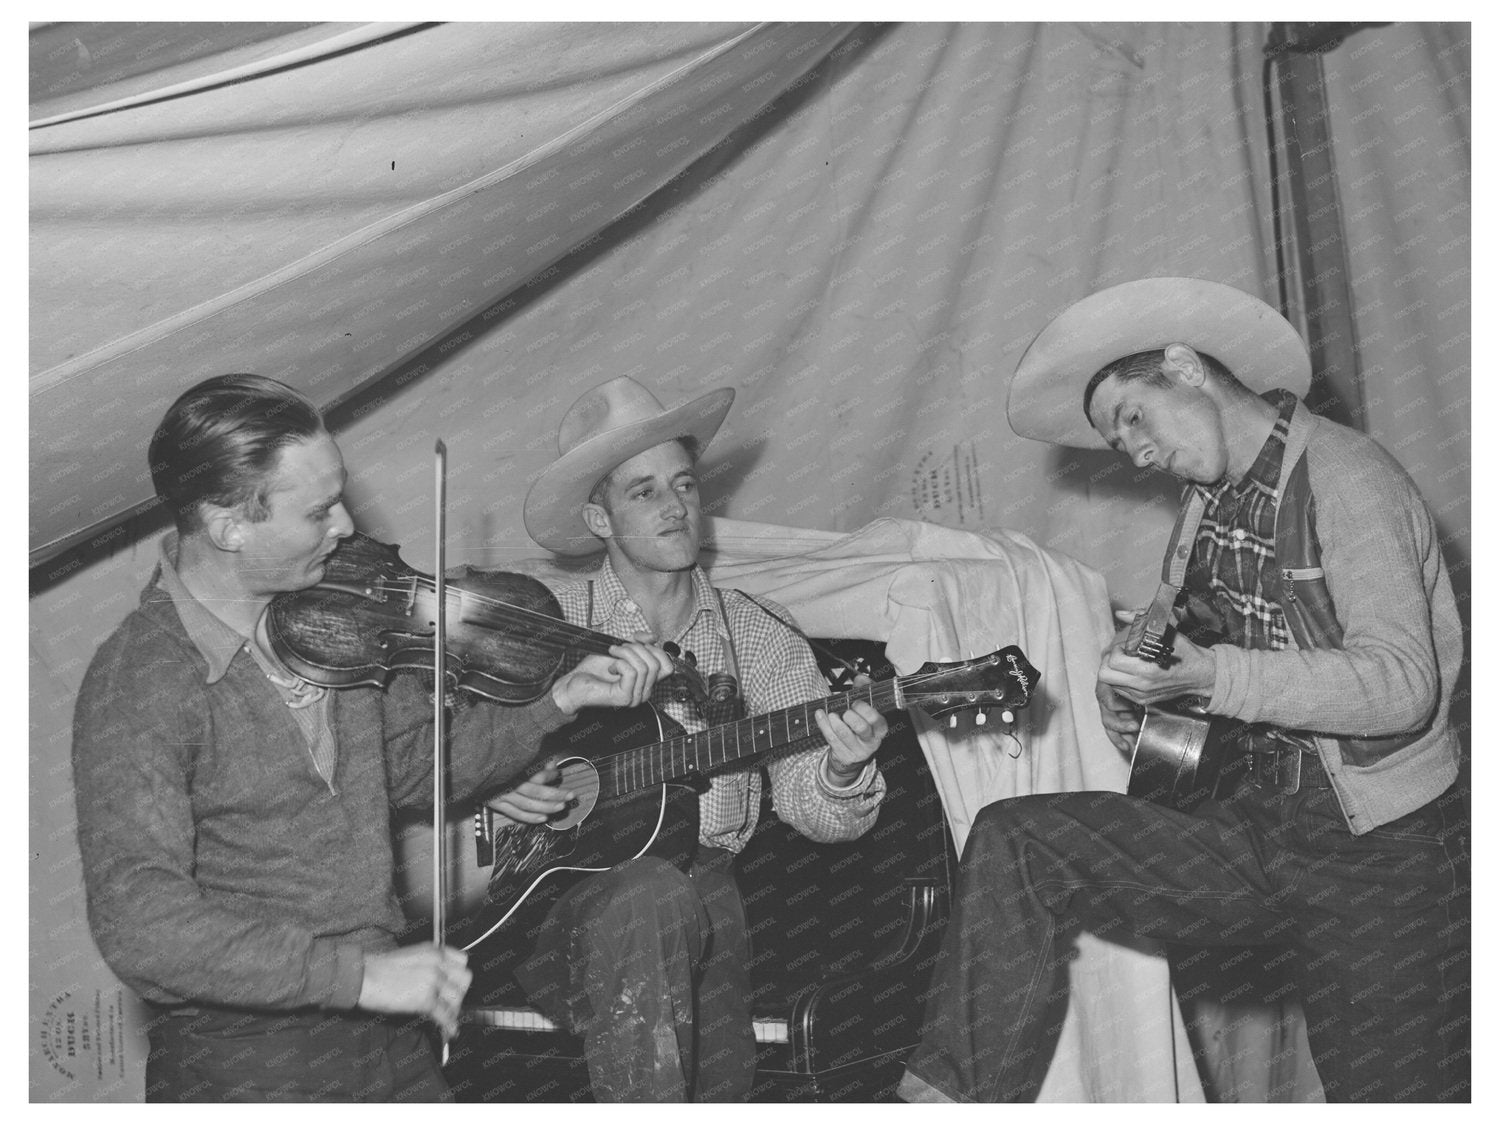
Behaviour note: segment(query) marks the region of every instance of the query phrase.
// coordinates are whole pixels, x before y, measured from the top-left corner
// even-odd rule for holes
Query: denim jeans
[[[645,856],[584,880],[558,899],[540,933],[535,951],[515,972],[535,1006],[583,1038],[592,1091],[597,1102],[745,1101],[754,1076],[755,1046],[749,1003],[749,941],[745,912],[732,871],[733,855],[722,849],[702,847],[689,875],[657,857]]]
[[[1107,939],[1117,933],[1205,947],[1284,946],[1293,950],[1310,1046],[1328,1101],[1468,1100],[1469,968],[1467,829],[1457,789],[1404,817],[1360,837],[1349,834],[1331,789],[1306,789],[1287,797],[1244,787],[1233,796],[1186,815],[1113,792],[1081,792],[1018,798],[990,804],[977,818],[965,847],[955,909],[933,979],[921,1043],[910,1058],[900,1093],[909,1100],[996,1101],[1034,1100],[1057,1044],[1066,1007],[1072,936],[1081,927]]]
[[[428,1102],[453,1100],[437,1061],[432,1037],[425,1022],[358,1012],[271,1013],[204,1009],[158,1017],[148,1031],[150,1045],[146,1071],[147,1102]]]

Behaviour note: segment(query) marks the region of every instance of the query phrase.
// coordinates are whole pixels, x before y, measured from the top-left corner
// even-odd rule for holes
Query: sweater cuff
[[[1249,677],[1245,651],[1233,646],[1219,644],[1211,647],[1210,651],[1214,660],[1214,682],[1212,692],[1205,709],[1211,714],[1234,718],[1249,719],[1239,711],[1249,702],[1246,687]]]
[[[349,1010],[356,1006],[362,989],[364,970],[364,951],[358,943],[323,938],[314,940],[310,971],[316,995],[310,998],[324,1006],[338,1010]]]
[[[554,699],[550,683],[547,690],[534,702],[513,712],[533,729],[538,738],[571,722],[577,715],[570,716],[564,713]]]

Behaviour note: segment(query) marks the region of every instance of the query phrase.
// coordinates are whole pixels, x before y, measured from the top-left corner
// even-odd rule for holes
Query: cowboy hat
[[[539,544],[561,555],[585,555],[601,549],[603,543],[587,528],[581,512],[594,486],[615,467],[658,444],[683,437],[695,438],[700,452],[716,434],[735,395],[732,388],[720,388],[668,411],[648,389],[624,375],[589,390],[568,409],[558,429],[558,457],[532,485],[524,502],[523,517],[527,533]]]
[[[1153,277],[1119,284],[1087,296],[1061,312],[1038,334],[1021,357],[1010,387],[1007,410],[1012,429],[1021,436],[1081,448],[1108,448],[1083,413],[1083,391],[1093,375],[1110,362],[1128,355],[1181,343],[1214,357],[1253,392],[1282,387],[1303,396],[1310,385],[1311,365],[1307,348],[1291,324],[1266,303],[1238,288],[1188,277]]]

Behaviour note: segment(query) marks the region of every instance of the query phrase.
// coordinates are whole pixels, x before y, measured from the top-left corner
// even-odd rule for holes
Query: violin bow
[[[435,557],[434,578],[436,603],[434,625],[434,698],[432,906],[433,943],[441,950],[445,941],[446,919],[446,836],[444,818],[446,806],[446,716],[445,708],[446,678],[445,480],[446,476],[446,445],[439,438],[435,445]],[[442,1066],[449,1062],[449,1042],[446,1033],[439,1029],[442,1045]]]

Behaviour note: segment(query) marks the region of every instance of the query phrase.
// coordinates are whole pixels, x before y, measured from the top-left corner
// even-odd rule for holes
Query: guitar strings
[[[804,714],[803,733],[794,734],[789,724],[785,729],[790,741],[816,736],[811,713],[816,710],[844,710],[858,697],[877,707],[877,693],[884,697],[883,689],[889,689],[889,702],[894,703],[898,697],[896,687],[899,681],[902,696],[919,693],[925,684],[951,676],[957,669],[947,668],[879,681],[846,692],[724,725],[688,733],[663,741],[599,756],[598,761],[609,768],[610,781],[616,786],[615,792],[625,791],[640,784],[656,784],[666,776],[667,764],[682,753],[684,763],[695,742],[702,741],[712,754],[712,737],[718,736],[726,742],[729,731],[738,732],[748,727],[753,753],[754,727],[763,725],[768,732],[780,721],[784,725],[799,708]],[[998,699],[988,701],[993,706],[1020,706],[1024,701],[1008,700],[1009,683],[1003,685]],[[993,694],[950,691],[945,695],[963,697],[972,694]],[[738,753],[724,762],[751,755]],[[983,658],[979,664],[996,662],[991,658]],[[739,748],[740,736],[735,734],[735,748]]]

